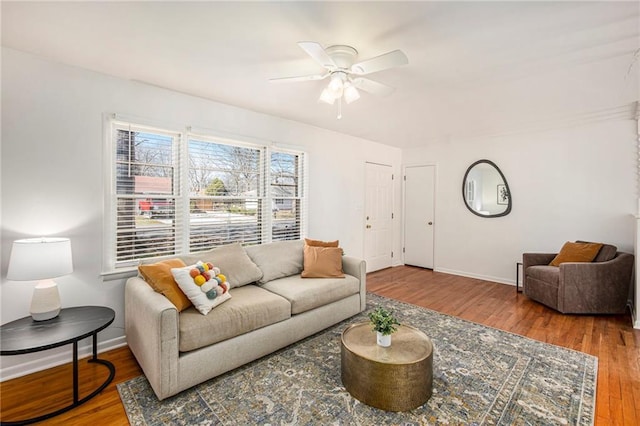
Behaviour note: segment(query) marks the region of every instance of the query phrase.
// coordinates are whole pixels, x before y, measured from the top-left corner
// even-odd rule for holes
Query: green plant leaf
[[[393,315],[393,314],[382,307],[378,307],[367,315],[368,316],[373,326],[373,331],[379,332],[384,335],[389,335],[397,331],[397,326],[401,325]]]

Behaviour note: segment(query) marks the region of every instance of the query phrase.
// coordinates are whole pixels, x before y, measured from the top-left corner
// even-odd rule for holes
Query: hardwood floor
[[[633,329],[630,315],[589,316],[585,315],[563,315],[529,299],[511,286],[435,272],[419,268],[402,266],[368,274],[367,288],[373,293],[403,301],[548,343],[584,352],[598,357],[598,371],[596,401],[595,425],[640,425],[640,330]]]
[[[36,417],[56,410],[68,405],[73,401],[72,372],[70,363],[26,376],[0,383],[0,409],[2,422],[7,422]],[[142,372],[127,346],[99,354],[99,358],[111,361],[116,368],[116,374],[112,382],[98,395],[84,404],[58,416],[35,424],[63,425],[67,426],[76,425],[127,425],[129,424],[115,384],[140,376]],[[99,386],[108,376],[107,368],[97,364],[88,363],[86,358],[79,362],[79,398],[86,396]]]
[[[599,358],[599,364],[596,401],[596,425],[640,425],[640,330],[632,329],[630,316],[605,316],[563,315],[530,300],[522,294],[517,294],[513,286],[450,275],[412,267],[403,266],[383,270],[369,274],[367,286],[371,292],[553,344],[592,354]],[[36,416],[68,404],[72,397],[70,364],[5,382],[0,384],[0,408],[2,421],[11,421]],[[104,353],[99,356],[109,360],[116,366],[116,375],[112,383],[99,395],[82,406],[40,424],[88,425],[127,425],[128,422],[115,385],[142,374],[130,351],[125,347]],[[87,363],[85,358],[80,363],[81,398],[102,382],[107,375],[106,368]]]

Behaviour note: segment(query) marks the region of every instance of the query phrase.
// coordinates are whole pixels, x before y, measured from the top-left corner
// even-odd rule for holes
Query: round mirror
[[[507,215],[511,210],[512,206],[511,193],[508,185],[506,179],[496,164],[488,160],[484,159],[475,162],[468,168],[463,179],[462,192],[464,202],[468,209],[473,213],[482,217],[499,217]]]

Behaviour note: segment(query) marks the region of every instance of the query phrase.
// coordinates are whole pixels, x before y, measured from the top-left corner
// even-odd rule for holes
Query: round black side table
[[[38,417],[22,420],[6,422],[0,420],[0,425],[25,425],[51,418],[77,407],[100,393],[113,379],[115,375],[115,368],[111,362],[97,358],[97,333],[109,326],[114,321],[115,313],[111,308],[96,306],[83,306],[62,309],[57,317],[46,321],[35,321],[29,316],[14,321],[0,326],[0,355],[4,356],[31,353],[59,347],[71,343],[73,344],[73,403],[56,411]],[[80,400],[78,393],[78,341],[91,336],[93,339],[93,357],[87,361],[105,365],[109,370],[109,378],[94,391]]]

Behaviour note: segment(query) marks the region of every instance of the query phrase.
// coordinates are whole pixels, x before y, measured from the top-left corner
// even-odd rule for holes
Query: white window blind
[[[273,217],[271,230],[272,240],[291,240],[300,239],[302,235],[303,211],[303,155],[299,153],[275,152],[270,154],[270,189],[271,205]]]
[[[278,240],[302,239],[306,212],[304,210],[304,152],[281,150],[254,144],[152,128],[119,121],[111,121],[112,164],[111,168],[111,221],[106,228],[108,245],[107,269],[116,271],[119,267],[135,265],[141,259],[201,252],[221,245],[238,242],[244,245],[252,245]]]
[[[190,138],[188,142],[189,162],[189,201],[190,209],[189,228],[190,236],[189,243],[191,252],[203,251],[215,246],[236,242],[240,242],[246,245],[260,244],[262,240],[263,216],[262,211],[265,201],[263,178],[264,149],[230,145],[200,138],[196,139]]]
[[[179,161],[178,134],[134,126],[124,123],[114,123],[112,130],[115,150],[115,239],[114,256],[116,264],[127,264],[137,259],[175,254],[181,231],[176,218],[176,200],[180,193],[180,175],[177,171]]]

